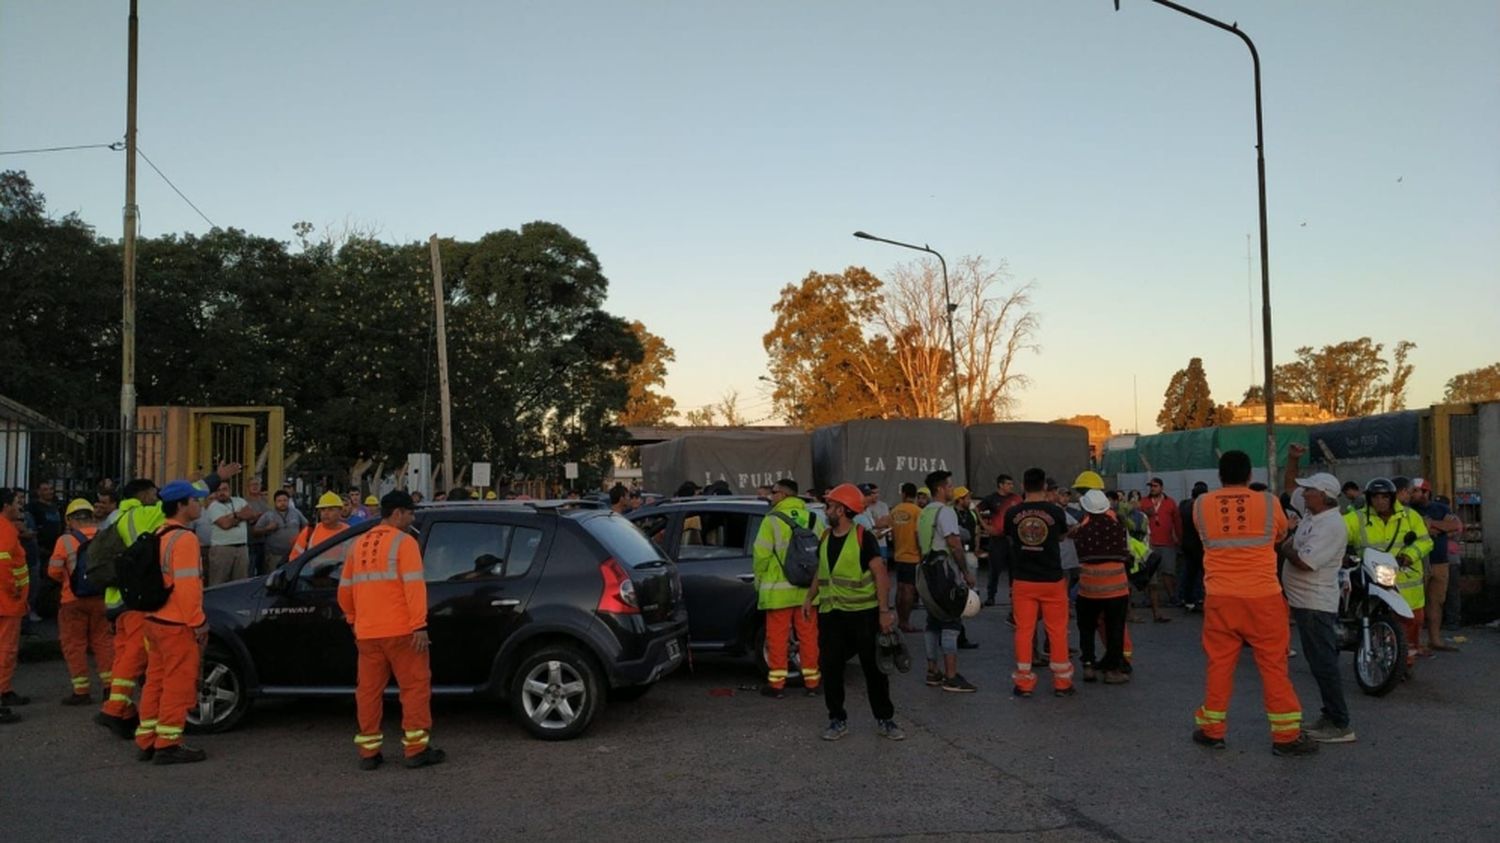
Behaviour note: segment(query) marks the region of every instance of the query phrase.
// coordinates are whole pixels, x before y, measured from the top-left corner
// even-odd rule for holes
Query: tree
[[[723,395],[720,402],[714,409],[722,420],[723,425],[732,427],[743,426],[747,424],[746,418],[740,411],[738,405],[739,395],[738,390],[731,389]]]
[[[1413,370],[1406,357],[1417,345],[1404,339],[1396,344],[1389,362],[1383,357],[1384,345],[1364,337],[1325,346],[1317,350],[1307,345],[1296,350],[1298,360],[1276,366],[1274,372],[1278,401],[1313,404],[1340,418],[1363,416],[1387,410],[1402,409],[1405,405],[1405,391]]]
[[[1445,403],[1473,403],[1500,400],[1500,361],[1486,366],[1455,375],[1447,382],[1444,397]]]
[[[878,312],[882,304],[879,280],[863,268],[851,267],[838,274],[809,273],[800,284],[786,286],[771,309],[776,318],[773,329],[763,336],[763,345],[769,356],[774,406],[791,424],[812,427],[853,419],[889,417],[897,412],[896,402],[901,396],[902,377],[888,342],[867,339],[865,329],[866,315]]]
[[[625,409],[620,415],[620,424],[630,426],[655,426],[667,424],[676,411],[676,401],[656,390],[665,385],[668,364],[675,361],[675,352],[662,338],[648,331],[640,321],[633,321],[629,324],[642,349],[642,360],[629,371],[629,395]]]
[[[690,410],[683,414],[683,420],[686,427],[708,427],[716,425],[716,410],[714,405],[708,405]]]
[[[1228,408],[1214,405],[1201,358],[1193,357],[1185,369],[1179,370],[1174,374],[1165,393],[1165,401],[1156,421],[1163,432],[1169,432],[1198,429],[1228,423],[1230,416]]]

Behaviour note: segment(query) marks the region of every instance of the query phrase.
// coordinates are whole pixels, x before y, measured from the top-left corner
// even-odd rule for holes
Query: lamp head
[[[857,238],[871,240],[875,239],[874,237],[866,232],[862,231],[857,231],[853,233],[853,236]]]

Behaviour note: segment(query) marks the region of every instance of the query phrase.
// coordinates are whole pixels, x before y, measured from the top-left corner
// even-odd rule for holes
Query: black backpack
[[[80,531],[73,530],[68,533],[77,543],[74,558],[74,564],[70,576],[70,588],[74,596],[78,598],[98,596],[103,593],[103,586],[93,581],[89,571],[89,561],[92,554],[92,541]]]
[[[923,605],[931,615],[940,621],[959,621],[967,604],[969,590],[961,566],[967,563],[967,559],[954,559],[946,543],[940,545],[936,540],[936,520],[934,520],[931,549],[918,565],[916,575],[916,587]]]
[[[784,556],[780,561],[784,577],[790,584],[800,587],[809,587],[816,580],[819,566],[819,555],[820,539],[814,531],[802,526],[783,512],[771,513],[787,524],[791,529],[791,536]]]
[[[164,581],[162,574],[160,538],[176,532],[169,545],[179,539],[184,528],[174,525],[168,527],[159,534],[141,537],[127,548],[116,563],[116,585],[120,590],[125,606],[132,610],[151,612],[164,606],[172,590]]]

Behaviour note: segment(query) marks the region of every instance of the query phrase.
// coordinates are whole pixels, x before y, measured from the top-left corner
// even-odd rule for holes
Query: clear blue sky
[[[1036,282],[1043,352],[1023,362],[1036,384],[1020,396],[1021,418],[1101,412],[1120,430],[1133,426],[1132,375],[1138,376],[1140,424],[1150,431],[1171,373],[1201,355],[1217,399],[1236,398],[1252,378],[1246,235],[1256,230],[1250,62],[1238,39],[1143,0],[1051,2],[412,2],[141,2],[140,146],[215,222],[289,240],[293,222],[373,225],[389,240],[421,239],[433,232],[464,238],[538,219],[556,220],[592,244],[611,280],[610,308],[664,336],[677,352],[667,390],[685,407],[711,402],[733,387],[752,416],[769,413],[761,340],[778,290],[808,273],[862,264],[879,273],[909,255],[848,236],[856,229],[1008,261],[1017,279]],[[1500,96],[1500,5],[1490,1],[1198,2],[1204,12],[1237,21],[1258,43],[1263,60],[1277,361],[1299,347],[1361,336],[1418,342],[1412,404],[1435,401],[1450,375],[1500,358]],[[127,2],[12,2],[0,6],[0,149],[109,141],[123,135]],[[119,236],[123,156],[102,151],[0,158],[0,167],[25,167],[59,213],[74,210],[108,236]],[[138,191],[147,236],[208,226],[144,166]]]

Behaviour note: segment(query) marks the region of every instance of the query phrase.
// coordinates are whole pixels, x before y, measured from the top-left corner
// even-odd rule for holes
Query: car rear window
[[[636,526],[622,516],[612,514],[590,517],[581,521],[586,531],[602,544],[608,553],[624,566],[632,568],[645,563],[661,561],[666,557]]]

